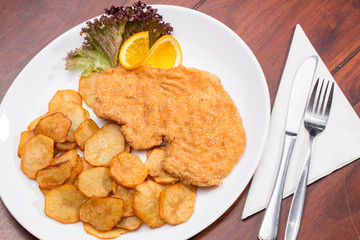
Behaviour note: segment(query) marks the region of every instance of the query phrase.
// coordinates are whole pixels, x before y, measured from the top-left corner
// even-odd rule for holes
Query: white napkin
[[[299,24],[297,24],[288,57],[274,104],[272,112],[269,133],[267,141],[262,158],[254,175],[248,194],[242,216],[242,220],[266,207],[271,194],[280,160],[285,128],[286,116],[293,78],[297,69],[306,58],[312,55],[318,55]],[[316,137],[314,149],[310,165],[309,180],[310,184],[353,161],[360,157],[360,120],[336,83],[335,88],[333,102],[328,123],[326,129]],[[308,146],[308,134],[302,124],[297,138],[289,165],[285,184],[283,197],[285,198],[294,192],[305,158],[306,151]],[[314,79],[321,78],[334,80],[332,76],[323,62],[320,57]]]

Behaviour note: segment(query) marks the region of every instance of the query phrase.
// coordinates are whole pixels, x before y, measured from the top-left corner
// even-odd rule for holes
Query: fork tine
[[[330,81],[327,81],[327,83],[323,94],[323,98],[321,104],[320,111],[319,109],[319,114],[323,114],[324,113],[324,109],[326,102],[326,100],[327,92]],[[325,78],[323,81],[324,84],[325,80]],[[320,94],[319,92],[319,96],[320,98]]]
[[[320,89],[318,93],[317,102],[316,100],[314,112],[317,113],[319,113],[320,107],[320,103],[321,105],[320,100],[322,91],[325,79],[324,81],[324,78],[321,84]]]
[[[318,78],[313,88],[313,90],[310,97],[307,108],[307,112],[312,112],[313,110],[315,98],[319,82],[319,78]]]
[[[330,111],[332,104],[333,95],[334,91],[334,82],[333,82],[331,87],[327,103],[326,108],[324,114],[325,116],[329,116]]]

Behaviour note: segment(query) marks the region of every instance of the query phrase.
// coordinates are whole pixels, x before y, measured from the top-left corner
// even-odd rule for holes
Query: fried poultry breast
[[[143,66],[133,70],[126,70],[120,67],[115,69],[107,69],[98,79],[96,85],[96,102],[93,109],[97,117],[113,120],[122,125],[121,129],[131,147],[135,149],[148,149],[166,142],[166,149],[167,157],[162,161],[163,168],[171,174],[179,178],[186,183],[201,186],[218,185],[222,183],[222,179],[228,175],[238,161],[246,146],[246,137],[241,118],[236,107],[217,76],[206,71],[180,66],[170,69],[155,68],[147,66]]]

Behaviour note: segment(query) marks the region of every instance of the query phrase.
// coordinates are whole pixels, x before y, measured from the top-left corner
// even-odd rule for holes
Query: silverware
[[[330,81],[327,81],[325,90],[323,90],[325,80],[322,81],[320,89],[318,91],[319,79],[318,79],[311,94],[304,118],[304,125],[309,134],[309,147],[307,153],[307,158],[304,164],[299,181],[293,196],[291,207],[289,213],[285,234],[285,240],[296,240],[301,221],[304,205],[306,195],[306,191],[310,162],[314,144],[314,140],[317,134],[321,133],[325,129],[327,124],[332,103],[334,88],[334,83],[331,84],[331,89],[329,90]]]
[[[283,195],[284,184],[288,165],[298,132],[304,112],[314,74],[318,60],[317,56],[311,56],[302,63],[297,71],[292,86],[292,90],[287,115],[285,135],[283,145],[281,160],[272,194],[268,203],[262,223],[259,231],[258,238],[262,240],[271,240],[276,239],[278,228],[278,223],[282,197]]]

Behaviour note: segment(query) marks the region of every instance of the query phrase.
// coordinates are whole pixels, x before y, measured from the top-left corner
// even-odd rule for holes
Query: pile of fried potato
[[[91,107],[94,100],[94,88],[91,77],[81,79],[79,91],[82,95],[74,90],[58,90],[49,103],[47,113],[31,122],[28,126],[28,130],[21,133],[18,154],[21,159],[20,168],[26,176],[37,181],[40,189],[45,194],[45,214],[59,222],[68,224],[82,221],[86,232],[101,239],[107,239],[116,238],[129,231],[133,231],[139,228],[143,222],[152,228],[160,227],[165,224],[176,225],[187,221],[193,213],[196,199],[196,187],[183,184],[179,180],[163,170],[160,162],[166,157],[166,153],[161,147],[149,150],[144,164],[137,155],[131,154],[131,149],[121,132],[118,124],[110,122],[100,127],[91,119],[88,111],[82,107],[82,99]]]

